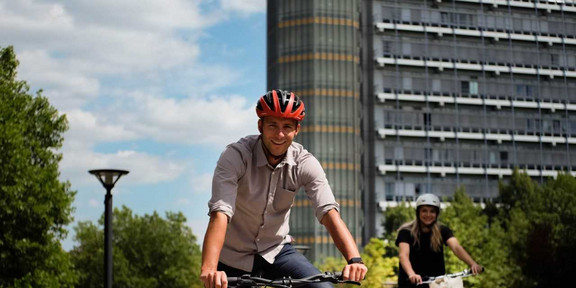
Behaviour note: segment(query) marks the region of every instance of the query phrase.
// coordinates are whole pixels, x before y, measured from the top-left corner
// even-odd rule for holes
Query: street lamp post
[[[105,204],[105,221],[104,225],[105,233],[104,261],[105,281],[105,288],[112,288],[113,272],[112,241],[112,195],[111,193],[112,189],[121,176],[129,173],[129,171],[112,169],[97,169],[95,170],[90,170],[89,173],[95,175],[105,188],[106,192],[104,204]]]

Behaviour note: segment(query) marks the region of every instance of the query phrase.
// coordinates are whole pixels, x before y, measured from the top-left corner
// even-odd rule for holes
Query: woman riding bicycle
[[[444,257],[443,252],[443,245],[447,245],[458,258],[469,265],[472,273],[477,274],[482,271],[482,267],[476,263],[460,244],[450,228],[442,224],[437,221],[441,209],[440,200],[436,195],[430,194],[424,194],[416,199],[416,219],[410,222],[403,224],[398,230],[398,235],[396,240],[396,244],[399,248],[399,269],[398,288],[411,287],[415,287],[423,281],[422,276],[437,276],[446,274]],[[427,283],[420,287],[427,287]]]

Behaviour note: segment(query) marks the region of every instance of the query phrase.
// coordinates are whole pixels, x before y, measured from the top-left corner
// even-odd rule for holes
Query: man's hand
[[[210,270],[206,271],[202,270],[200,277],[202,282],[203,282],[205,288],[227,288],[228,282],[226,273],[224,271],[220,271]]]
[[[349,264],[345,266],[342,272],[343,281],[344,280],[349,280],[358,282],[363,281],[365,277],[368,269],[364,264],[360,263],[352,263],[354,264]]]

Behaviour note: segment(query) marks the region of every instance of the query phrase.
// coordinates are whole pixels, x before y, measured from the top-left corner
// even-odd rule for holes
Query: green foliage
[[[325,257],[321,263],[315,263],[315,265],[321,272],[328,271],[342,271],[342,270],[347,264],[344,258],[340,257],[337,258],[333,257]]]
[[[368,272],[365,279],[362,282],[362,286],[367,287],[381,287],[385,283],[396,283],[397,279],[395,267],[398,263],[398,257],[385,257],[385,252],[391,244],[387,241],[382,239],[372,238],[369,243],[364,247],[364,251],[361,254],[363,261],[368,268]],[[326,257],[323,262],[315,265],[320,271],[341,271],[346,265],[346,261],[342,258]],[[343,285],[346,287],[358,287],[354,285]]]
[[[401,202],[398,206],[394,207],[387,207],[384,216],[384,238],[394,242],[396,238],[397,233],[397,229],[403,224],[414,219],[416,214],[415,207],[411,207],[407,202]]]
[[[576,249],[574,245],[576,238],[576,196],[574,192],[576,188],[576,180],[573,176],[565,174],[558,175],[557,179],[549,179],[544,185],[539,185],[525,174],[515,170],[510,181],[507,185],[501,185],[501,192],[502,208],[498,217],[507,233],[507,240],[511,248],[511,255],[514,262],[521,270],[524,277],[513,282],[511,287],[556,287],[569,282],[576,269]]]
[[[114,209],[113,232],[114,287],[202,287],[199,279],[200,263],[200,249],[190,228],[186,224],[186,217],[181,213],[166,212],[166,219],[161,218],[156,212],[151,215],[138,216],[133,214],[126,206],[121,209]],[[76,239],[80,244],[71,251],[72,258],[80,276],[80,287],[102,287],[102,282],[104,270],[103,263],[104,231],[91,222],[80,222],[76,228]],[[98,225],[103,227],[104,220],[102,215]]]
[[[35,96],[29,94],[29,87],[26,82],[16,80],[18,63],[12,47],[0,48],[0,196],[0,226],[2,230],[0,234],[0,287],[71,287],[76,281],[67,253],[61,247],[60,240],[64,239],[67,232],[64,227],[71,222],[72,204],[75,192],[70,190],[70,184],[59,182],[59,162],[63,156],[55,152],[62,146],[63,140],[62,134],[68,129],[66,118],[57,111],[39,91]]]
[[[369,287],[382,287],[384,283],[397,283],[397,278],[396,267],[399,262],[398,257],[386,257],[386,252],[390,247],[395,245],[389,241],[375,238],[372,238],[368,244],[363,249],[362,257],[369,270],[364,281],[362,282],[362,286]]]
[[[463,279],[465,283],[464,287],[506,287],[507,281],[517,273],[509,261],[508,249],[501,240],[505,235],[503,230],[496,224],[493,229],[489,226],[488,217],[484,213],[482,208],[476,204],[468,197],[463,188],[459,188],[454,195],[454,200],[440,213],[440,221],[445,224],[453,230],[456,238],[477,263],[486,267],[488,272],[479,277],[468,277]],[[467,264],[458,259],[449,248],[445,248],[446,272],[451,273],[458,272],[468,268]]]

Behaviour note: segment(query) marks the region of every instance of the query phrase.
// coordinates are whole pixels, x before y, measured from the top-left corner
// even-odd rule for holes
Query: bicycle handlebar
[[[252,276],[247,274],[240,277],[228,277],[228,285],[238,287],[265,286],[284,288],[299,287],[308,284],[324,282],[353,284],[356,285],[361,285],[359,282],[347,280],[342,280],[342,272],[326,272],[322,274],[318,274],[299,279],[288,277],[273,280],[260,277]]]
[[[444,278],[451,278],[462,277],[466,277],[474,275],[470,269],[466,269],[462,271],[457,273],[443,275],[432,277],[427,277],[426,280],[421,282],[421,284],[428,284],[433,282],[436,280]],[[480,273],[484,272],[485,268],[483,266],[482,269],[480,272]]]

